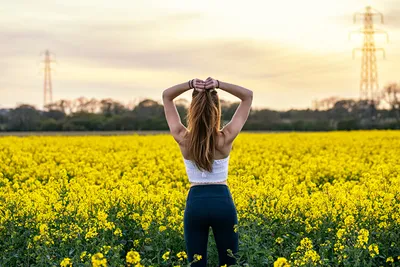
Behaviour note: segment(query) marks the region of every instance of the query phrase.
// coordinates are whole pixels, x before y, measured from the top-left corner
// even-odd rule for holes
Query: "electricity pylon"
[[[44,68],[44,97],[43,108],[45,108],[47,104],[52,103],[52,89],[51,70],[51,62],[55,62],[55,60],[53,60],[50,58],[50,54],[49,50],[46,50],[45,53],[45,57],[44,61],[43,61],[45,65]]]
[[[375,33],[379,33],[386,34],[387,42],[389,41],[388,34],[384,31],[379,29],[375,29],[373,20],[374,16],[380,16],[382,25],[384,23],[384,19],[382,14],[369,6],[367,6],[364,13],[354,13],[354,23],[356,23],[358,15],[359,16],[363,17],[364,27],[357,31],[351,32],[349,35],[349,39],[351,38],[351,34],[356,33],[360,33],[364,35],[363,47],[353,49],[353,60],[355,57],[355,51],[362,51],[361,73],[360,88],[360,100],[366,100],[372,104],[376,104],[379,100],[379,94],[378,71],[376,59],[376,51],[383,51],[383,56],[384,60],[386,58],[385,51],[383,48],[376,48],[375,44],[374,35]]]

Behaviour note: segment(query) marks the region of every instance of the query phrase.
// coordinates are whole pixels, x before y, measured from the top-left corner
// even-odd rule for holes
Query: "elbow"
[[[169,99],[168,95],[165,89],[162,94],[162,99],[165,100]]]
[[[248,98],[251,102],[253,98],[253,91],[252,90],[248,90],[246,97],[247,100]]]

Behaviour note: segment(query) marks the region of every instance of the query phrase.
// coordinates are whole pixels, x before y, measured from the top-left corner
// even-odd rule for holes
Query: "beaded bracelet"
[[[193,83],[194,79],[192,79],[188,81],[189,85],[189,88],[193,89],[194,87]]]

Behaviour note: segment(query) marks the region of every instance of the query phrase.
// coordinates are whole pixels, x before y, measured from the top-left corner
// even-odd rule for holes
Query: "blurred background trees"
[[[134,105],[130,104],[125,105],[110,98],[100,100],[81,97],[74,100],[59,100],[46,106],[46,110],[39,110],[28,104],[19,104],[15,109],[0,109],[0,131],[82,131],[145,130],[168,130],[168,125],[165,119],[163,104],[150,99],[145,99]],[[313,102],[313,109],[278,111],[267,109],[252,109],[243,130],[260,131],[319,131],[342,130],[373,129],[400,129],[400,85],[396,83],[391,83],[382,88],[379,106],[371,105],[368,101],[331,97]],[[221,99],[222,125],[228,124],[240,102],[229,102]],[[190,102],[184,99],[176,99],[175,103],[183,124],[186,125],[186,115]]]

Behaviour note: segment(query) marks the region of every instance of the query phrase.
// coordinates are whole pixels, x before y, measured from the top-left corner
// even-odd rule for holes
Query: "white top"
[[[230,154],[228,157],[221,159],[215,159],[212,166],[212,172],[204,171],[199,170],[193,161],[183,158],[185,165],[187,174],[190,182],[201,183],[214,183],[221,182],[227,180],[228,176],[228,170],[229,160]]]

